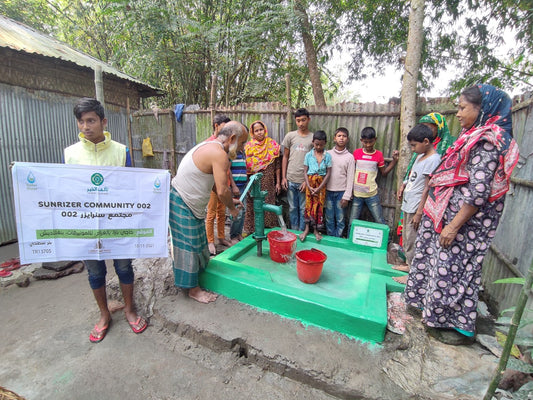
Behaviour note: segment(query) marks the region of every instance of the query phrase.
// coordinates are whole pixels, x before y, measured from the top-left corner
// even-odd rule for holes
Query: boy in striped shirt
[[[235,159],[231,161],[230,172],[231,189],[234,197],[239,198],[246,186],[247,182],[247,177],[246,162],[244,154],[241,150]],[[244,222],[245,210],[244,206],[237,217],[233,219],[230,230],[230,238],[232,246],[243,239],[242,234]]]

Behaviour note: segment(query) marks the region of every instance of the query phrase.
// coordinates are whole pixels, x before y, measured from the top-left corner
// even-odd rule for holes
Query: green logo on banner
[[[99,173],[94,173],[91,177],[91,181],[95,186],[99,186],[103,184],[104,180],[104,177]]]

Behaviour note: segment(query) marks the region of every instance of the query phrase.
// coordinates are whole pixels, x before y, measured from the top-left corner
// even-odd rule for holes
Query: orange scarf
[[[247,172],[250,174],[254,174],[263,170],[280,156],[280,145],[274,140],[268,137],[267,127],[260,121],[256,121],[251,124],[250,133],[251,139],[245,145],[246,162]],[[259,123],[264,127],[265,133],[265,138],[261,143],[253,138],[253,125]]]

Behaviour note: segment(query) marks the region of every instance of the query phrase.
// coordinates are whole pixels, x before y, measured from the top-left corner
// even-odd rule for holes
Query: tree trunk
[[[413,128],[416,123],[416,109],[417,85],[421,58],[423,38],[424,4],[424,0],[411,0],[411,9],[409,19],[409,27],[406,58],[405,59],[405,68],[402,83],[401,97],[400,118],[400,156],[397,168],[397,179],[399,185],[402,181],[412,154],[407,141],[407,134]]]
[[[320,75],[320,71],[318,67],[316,52],[311,34],[310,24],[306,10],[306,7],[301,0],[296,0],[295,5],[296,11],[300,21],[300,25],[303,43],[304,45],[308,67],[315,103],[316,106],[322,107],[326,107],[325,99],[321,83]]]

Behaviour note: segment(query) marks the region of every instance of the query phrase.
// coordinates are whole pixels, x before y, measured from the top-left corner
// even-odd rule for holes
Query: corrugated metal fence
[[[63,149],[77,141],[77,125],[73,113],[73,107],[78,98],[68,97],[45,91],[32,91],[16,86],[0,84],[0,191],[2,207],[0,209],[0,244],[14,240],[17,238],[13,199],[12,180],[9,164],[15,161],[26,162],[59,163],[63,162]],[[113,133],[113,138],[123,143],[128,143],[127,132],[127,113],[125,109],[107,107],[108,130]]]
[[[520,159],[513,173],[511,190],[506,195],[505,209],[489,252],[484,260],[483,269],[483,281],[486,291],[499,305],[500,310],[506,309],[515,304],[522,286],[514,284],[493,284],[495,280],[509,277],[524,276],[529,268],[533,259],[533,247],[530,242],[533,232],[533,108],[533,98],[513,107],[513,132],[520,149]],[[530,297],[528,309],[532,310],[533,301]]]
[[[196,105],[185,109],[181,122],[176,122],[173,110],[158,110],[157,115],[152,110],[135,113],[132,117],[132,132],[135,166],[164,168],[168,165],[172,165],[171,171],[175,172],[181,158],[193,145],[204,140],[212,134],[211,117],[211,110],[199,109]],[[310,131],[323,130],[328,134],[328,149],[334,146],[333,139],[335,130],[342,126],[348,129],[350,133],[349,150],[353,151],[359,144],[359,133],[366,126],[375,127],[378,136],[376,147],[384,153],[385,159],[389,158],[394,149],[398,149],[400,140],[399,121],[399,103],[385,104],[368,103],[362,104],[344,103],[323,109],[307,108],[311,115],[309,127]],[[291,130],[295,128],[292,115],[287,122],[287,108],[280,103],[252,103],[226,108],[218,108],[217,113],[225,114],[230,118],[241,122],[249,127],[254,121],[261,120],[266,124],[270,137],[281,144],[289,126]],[[377,178],[385,217],[391,227],[395,226],[397,201],[395,196],[397,184],[394,172],[385,177]],[[448,99],[435,99],[431,101],[420,101],[418,113],[420,116],[435,111],[445,114],[448,119],[451,131],[457,134],[460,128],[452,105]],[[141,152],[142,140],[149,136],[155,150],[154,157],[143,157]],[[175,143],[173,147],[170,132],[174,132]],[[159,148],[155,143],[163,145]],[[169,164],[165,160],[172,160]]]
[[[529,155],[533,155],[533,120],[531,100],[514,107],[513,112],[514,133],[522,154],[521,162],[514,174],[513,194],[507,194],[507,204],[492,249],[486,258],[484,266],[484,285],[491,298],[505,308],[515,303],[520,287],[516,285],[493,285],[493,281],[502,277],[515,276],[525,273],[533,256],[533,248],[526,240],[533,232],[533,226],[527,222],[532,221],[532,210],[531,178],[533,174],[533,164]],[[152,110],[133,114],[132,132],[135,164],[139,166],[165,168],[165,153],[171,161],[171,171],[175,173],[179,161],[188,150],[212,134],[211,111],[192,106],[185,109],[181,122],[176,122],[173,110],[159,110],[156,118]],[[311,131],[324,130],[328,135],[328,148],[333,147],[333,137],[336,127],[345,126],[350,132],[349,150],[353,151],[359,144],[359,134],[362,128],[373,125],[378,135],[376,147],[382,151],[387,159],[399,145],[400,138],[399,125],[399,103],[385,104],[368,103],[364,104],[343,103],[320,111],[312,107],[308,108],[311,118],[309,127]],[[278,103],[243,104],[229,108],[218,108],[215,112],[225,114],[231,119],[240,121],[249,127],[256,119],[266,123],[270,137],[281,143],[287,132],[287,124],[295,129],[293,118],[287,121],[287,108]],[[386,178],[380,177],[378,183],[385,216],[391,228],[397,225],[396,210],[398,203],[395,197],[397,183],[395,174],[391,173]],[[456,107],[447,99],[421,100],[417,112],[419,116],[436,111],[445,115],[452,135],[457,136],[461,126],[455,117]],[[154,157],[142,157],[141,149],[142,139],[151,136],[155,151]],[[166,143],[161,149],[156,146],[160,143]],[[530,182],[528,186],[521,181]]]

